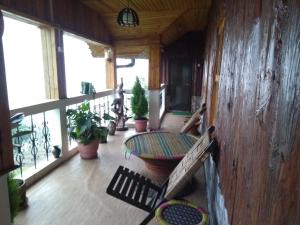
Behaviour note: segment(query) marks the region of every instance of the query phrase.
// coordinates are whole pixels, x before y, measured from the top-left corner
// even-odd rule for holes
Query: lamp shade
[[[118,15],[117,21],[120,26],[132,26],[134,27],[139,25],[139,19],[137,13],[131,8],[128,7],[121,10]]]

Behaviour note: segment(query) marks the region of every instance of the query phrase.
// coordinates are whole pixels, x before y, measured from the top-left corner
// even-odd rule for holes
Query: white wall
[[[150,130],[156,130],[160,128],[160,114],[159,116],[160,110],[160,90],[149,90],[149,124],[148,126]]]

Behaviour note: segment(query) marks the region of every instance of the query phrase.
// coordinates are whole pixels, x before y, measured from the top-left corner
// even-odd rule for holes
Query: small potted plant
[[[10,209],[11,223],[13,223],[15,217],[20,209],[21,199],[20,186],[18,182],[18,180],[14,179],[12,172],[7,175],[7,181],[9,197]]]
[[[103,118],[105,120],[109,120],[108,127],[107,125],[108,129],[108,134],[110,135],[114,135],[116,130],[117,125],[116,118],[115,118],[111,116],[107,113],[104,113]]]
[[[68,109],[66,114],[68,119],[68,124],[69,134],[71,138],[78,142],[78,148],[81,158],[86,159],[92,159],[97,157],[97,152],[100,140],[101,137],[106,135],[109,130],[105,127],[100,127],[100,117],[95,113],[91,112],[89,102],[85,101],[75,109]]]
[[[131,99],[131,108],[134,115],[135,124],[135,128],[137,132],[141,132],[146,131],[148,118],[147,120],[146,116],[148,112],[148,103],[147,99],[145,95],[145,90],[141,85],[140,81],[138,77],[136,77],[136,80],[132,90],[133,95]]]

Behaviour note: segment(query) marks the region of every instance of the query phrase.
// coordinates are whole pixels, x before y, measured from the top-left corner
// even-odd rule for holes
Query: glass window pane
[[[66,76],[67,96],[69,97],[73,97],[81,95],[81,82],[83,81],[92,83],[95,88],[96,92],[106,89],[106,75],[105,58],[92,57],[88,44],[84,41],[71,35],[65,34],[63,36],[64,45],[65,67]]]
[[[46,101],[45,84],[44,77],[43,56],[42,51],[41,30],[36,26],[10,18],[4,16],[4,33],[3,37],[4,55],[6,74],[8,94],[10,110],[11,109],[32,105]]]
[[[136,79],[136,76],[138,76],[143,86],[143,87],[147,88],[148,86],[148,74],[149,60],[147,59],[137,59],[135,60],[135,64],[133,67],[123,68],[118,68],[117,71],[117,83],[120,84],[121,82],[121,78],[123,78],[123,84],[124,82],[123,88],[129,90],[127,89],[132,89],[133,86]],[[117,59],[117,65],[125,65],[130,63],[131,61],[130,59],[118,58]]]

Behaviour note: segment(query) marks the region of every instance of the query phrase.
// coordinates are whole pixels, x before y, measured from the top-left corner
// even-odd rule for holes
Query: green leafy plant
[[[19,185],[16,179],[13,178],[13,174],[9,173],[7,177],[7,181],[9,196],[11,220],[12,223],[19,210],[19,207],[21,202],[21,198],[19,190]]]
[[[147,115],[148,111],[148,101],[145,95],[145,90],[141,85],[140,81],[138,77],[136,77],[136,80],[134,85],[132,89],[132,93],[133,95],[131,99],[131,108],[134,115],[134,119],[138,120],[142,119],[146,119],[145,116]]]
[[[101,127],[100,124],[100,118],[98,114],[91,112],[90,107],[89,101],[85,101],[75,109],[68,109],[66,113],[66,115],[68,119],[68,128],[70,137],[75,140],[85,145],[90,143],[91,141],[99,139],[108,132],[106,127]]]

